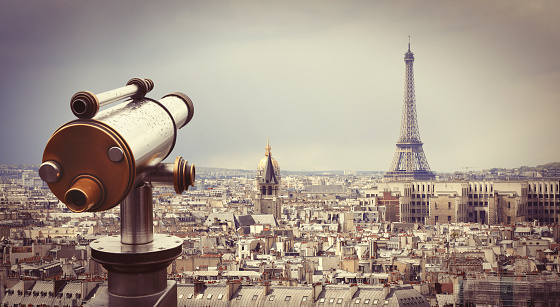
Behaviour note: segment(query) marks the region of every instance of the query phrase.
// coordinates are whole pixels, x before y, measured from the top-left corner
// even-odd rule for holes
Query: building
[[[407,223],[424,223],[428,224],[469,222],[487,224],[512,224],[529,221],[536,221],[543,224],[553,224],[559,222],[560,214],[560,182],[551,180],[531,180],[527,181],[428,181],[390,182],[381,183],[374,189],[364,190],[365,198],[375,198],[377,204],[384,204],[383,200],[389,199],[393,202],[398,199],[399,212],[399,221]],[[387,221],[391,220],[387,214]]]
[[[267,142],[265,156],[259,163],[257,168],[256,183],[256,189],[254,209],[255,214],[272,214],[278,221],[281,217],[281,206],[282,202],[279,196],[279,189],[281,177],[280,173],[280,169],[277,162],[271,155],[271,148],[268,141]]]

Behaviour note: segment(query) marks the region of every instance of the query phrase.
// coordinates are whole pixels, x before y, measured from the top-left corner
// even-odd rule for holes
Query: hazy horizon
[[[156,99],[176,90],[187,94],[194,102],[195,114],[191,123],[179,131],[175,149],[169,159],[180,155],[194,164],[233,169],[255,169],[264,154],[268,136],[273,155],[282,169],[329,170],[389,170],[399,134],[404,82],[404,55],[411,35],[411,49],[415,56],[414,69],[418,122],[423,148],[432,171],[439,173],[471,169],[513,168],[525,165],[539,165],[558,160],[560,149],[557,134],[560,129],[560,52],[560,1],[529,1],[492,0],[458,1],[286,1],[280,2],[252,1],[100,1],[0,1],[0,141],[0,164],[40,163],[44,148],[51,134],[59,127],[73,118],[68,102],[74,93],[83,90],[99,93],[123,86],[132,77],[152,78],[156,88],[146,96]]]

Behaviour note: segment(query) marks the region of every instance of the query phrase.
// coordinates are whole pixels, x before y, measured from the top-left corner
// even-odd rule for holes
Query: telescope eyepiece
[[[99,110],[100,105],[99,101],[96,96],[92,93],[87,91],[82,91],[75,94],[72,98],[70,104],[72,113],[78,118],[83,119],[92,118]]]
[[[70,210],[77,212],[82,212],[87,211],[99,205],[104,197],[104,189],[100,182],[94,177],[88,175],[84,175],[77,178],[70,189],[64,194],[64,201]]]
[[[66,197],[68,202],[73,204],[74,206],[78,207],[82,207],[86,204],[87,200],[87,196],[85,195],[83,191],[75,189],[73,190],[68,191]]]
[[[73,101],[72,110],[77,114],[84,114],[86,110],[86,102],[80,99]]]

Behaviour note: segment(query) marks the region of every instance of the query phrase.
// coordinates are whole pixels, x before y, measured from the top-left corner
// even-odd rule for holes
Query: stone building
[[[257,170],[256,181],[256,189],[254,210],[255,214],[272,214],[278,221],[281,217],[281,200],[279,196],[279,189],[281,177],[280,173],[280,169],[277,162],[271,155],[271,148],[268,141],[267,143],[265,157],[259,162]]]
[[[514,224],[518,222],[535,221],[544,224],[558,223],[560,218],[560,186],[559,181],[551,180],[532,180],[528,181],[449,181],[445,182],[427,181],[392,182],[383,182],[376,188],[364,191],[366,198],[375,198],[379,207],[390,194],[392,203],[398,200],[399,214],[398,218],[400,222],[409,223],[424,223],[428,224],[443,223],[469,222],[487,224]]]

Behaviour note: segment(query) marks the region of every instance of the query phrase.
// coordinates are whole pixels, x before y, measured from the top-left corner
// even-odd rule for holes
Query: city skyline
[[[257,169],[269,136],[272,155],[283,170],[388,170],[399,133],[404,81],[404,56],[410,34],[411,48],[415,55],[415,83],[419,128],[432,171],[445,172],[469,169],[509,168],[555,162],[560,148],[555,133],[560,129],[559,106],[560,56],[557,52],[560,39],[558,16],[560,5],[549,1],[515,2],[510,1],[428,2],[298,2],[266,3],[251,1],[226,1],[218,3],[167,1],[160,3],[137,1],[82,3],[62,1],[0,2],[1,31],[0,70],[0,164],[39,164],[48,138],[59,126],[73,119],[69,106],[71,96],[82,89],[98,93],[122,86],[132,77],[152,78],[156,87],[147,97],[158,99],[169,92],[182,91],[193,100],[195,108],[194,120],[178,133],[177,145],[170,157],[182,156],[196,165],[235,169]]]

